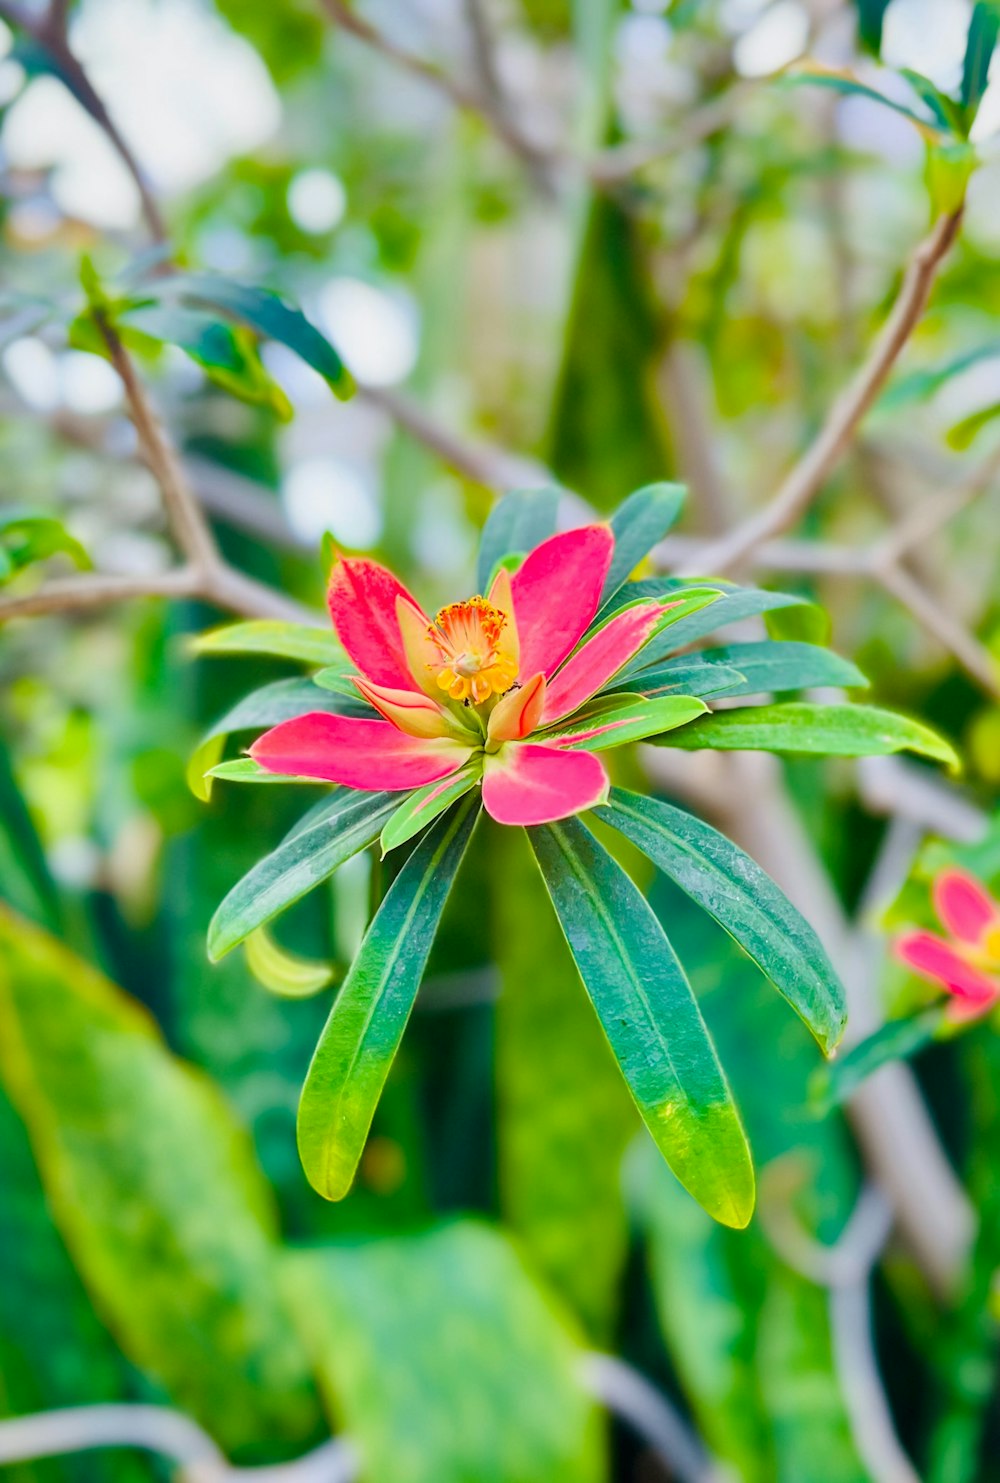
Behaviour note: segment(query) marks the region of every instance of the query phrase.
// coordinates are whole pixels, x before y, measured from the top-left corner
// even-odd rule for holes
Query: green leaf
[[[467,1218],[418,1233],[364,1240],[292,1256],[285,1286],[333,1409],[360,1453],[361,1477],[380,1483],[598,1483],[603,1476],[601,1432],[594,1407],[577,1380],[581,1352],[575,1335],[511,1242],[501,1232]]]
[[[864,46],[877,56],[880,52],[884,17],[891,0],[855,0],[858,16],[859,38]]]
[[[399,801],[398,794],[359,792],[343,789],[311,811],[307,817],[272,853],[266,856],[231,889],[214,914],[208,930],[208,953],[215,962],[257,929],[333,873],[339,866],[374,842]]]
[[[292,406],[283,390],[268,372],[260,359],[255,336],[246,328],[222,323],[208,314],[182,307],[156,304],[141,304],[123,311],[117,322],[120,331],[128,327],[158,342],[177,346],[205,371],[209,379],[248,404],[266,406],[282,421],[289,421],[293,414]]]
[[[409,795],[394,813],[382,830],[380,845],[383,858],[429,825],[437,817],[471,789],[480,783],[480,771],[465,768],[444,780],[425,785]]]
[[[322,1424],[309,1366],[278,1292],[276,1220],[270,1192],[253,1157],[251,1142],[210,1080],[171,1055],[146,1010],[48,935],[0,908],[0,1076],[28,1131],[52,1213],[95,1304],[131,1362],[163,1387],[173,1403],[196,1418],[227,1451],[252,1445],[300,1451],[309,1446]]]
[[[0,574],[0,582],[7,580],[25,567],[61,554],[67,556],[80,569],[90,569],[90,558],[81,544],[70,534],[56,517],[34,513],[21,507],[10,507],[0,512],[0,554],[3,564]]]
[[[212,778],[235,782],[269,784],[296,784],[315,787],[327,787],[328,785],[316,779],[294,775],[286,775],[269,772],[248,756],[228,760],[217,764],[209,769],[206,775]]]
[[[211,797],[211,778],[224,750],[227,737],[235,732],[265,728],[310,712],[324,712],[334,714],[361,714],[364,707],[332,696],[328,691],[319,688],[309,678],[293,678],[273,682],[247,695],[222,717],[203,735],[188,764],[187,779],[192,792],[205,802]]]
[[[692,591],[716,594],[695,606],[676,609],[666,616],[670,619],[619,676],[619,680],[662,663],[668,657],[723,626],[774,611],[789,608],[817,609],[808,600],[795,595],[739,587],[720,582],[704,588],[679,588],[672,579],[655,579],[628,585],[623,591],[632,591],[635,598],[656,596],[667,602]]]
[[[971,126],[986,89],[991,62],[1000,32],[1000,14],[995,3],[976,3],[972,14],[963,65],[963,72],[960,99],[967,112],[967,122]]]
[[[739,671],[746,681],[741,688],[748,693],[792,691],[819,687],[866,688],[869,682],[854,664],[822,646],[791,641],[761,641],[722,646],[702,651],[700,658],[710,663],[718,663]]]
[[[312,626],[278,620],[261,619],[238,622],[211,629],[189,640],[189,651],[196,655],[220,655],[243,654],[265,655],[301,661],[307,664],[331,665],[346,661],[345,652],[331,629],[321,626]]]
[[[845,1028],[847,1011],[844,990],[815,932],[766,873],[725,836],[693,816],[656,799],[613,788],[608,806],[596,810],[599,817],[623,833],[733,937],[804,1021],[826,1053],[838,1044]]]
[[[255,286],[237,283],[225,278],[202,274],[188,274],[159,279],[145,287],[166,301],[175,298],[198,308],[208,308],[247,326],[264,337],[284,344],[321,375],[339,399],[347,399],[354,394],[354,382],[333,346],[299,309],[287,304],[275,292]]]
[[[311,1185],[326,1199],[341,1200],[350,1189],[382,1090],[409,1017],[446,901],[479,814],[478,804],[472,799],[441,818],[415,848],[391,886],[369,928],[335,1002],[307,1074],[298,1112],[298,1146],[304,1169]]]
[[[610,601],[648,554],[664,537],[674,524],[682,509],[687,493],[685,486],[674,483],[653,483],[631,494],[617,509],[610,522],[615,541],[614,552],[602,593],[602,608]]]
[[[685,655],[666,662],[660,667],[647,671],[640,671],[620,683],[621,691],[653,697],[668,694],[682,694],[701,698],[743,688],[745,684],[743,675],[738,671],[720,663],[706,661],[701,655]],[[617,684],[611,688],[611,694],[620,689]]]
[[[500,498],[491,509],[482,533],[476,573],[477,592],[485,595],[496,565],[510,553],[525,553],[555,533],[560,491],[555,487],[529,490],[511,491]]]
[[[541,740],[558,739],[583,733],[578,739],[567,744],[574,750],[602,751],[652,737],[685,725],[707,712],[708,708],[702,700],[688,695],[668,695],[650,698],[624,692],[600,697],[584,706],[573,715],[540,735]]]
[[[840,71],[822,68],[817,64],[810,64],[794,71],[783,74],[775,80],[777,86],[817,85],[845,95],[862,96],[888,108],[909,120],[924,134],[941,131],[940,121],[935,113],[933,122],[922,116],[914,109],[897,101],[875,88],[861,82],[846,70]]]
[[[908,1059],[921,1051],[947,1027],[947,1005],[938,1003],[911,1017],[889,1020],[830,1065],[819,1068],[810,1085],[810,1100],[818,1115],[825,1114],[848,1099],[867,1078],[882,1066],[894,1061]]]
[[[703,749],[764,751],[853,757],[891,754],[906,750],[944,762],[953,770],[959,770],[961,761],[950,744],[932,729],[908,717],[869,706],[785,703],[766,706],[748,707],[716,712],[695,722],[681,732],[667,734],[659,744],[691,750]]]
[[[933,115],[936,122],[950,134],[963,138],[968,133],[962,110],[951,97],[939,90],[931,80],[920,72],[905,67],[899,69],[899,73],[911,86]]]
[[[882,396],[878,404],[880,410],[888,412],[904,408],[929,398],[954,376],[985,360],[1000,358],[1000,339],[990,339],[969,350],[938,365],[916,370],[896,380]]]
[[[528,831],[540,868],[578,968],[636,1104],[658,1148],[683,1185],[716,1220],[740,1229],[748,1223],[754,1205],[754,1177],[747,1141],[723,1071],[687,979],[659,923],[633,882],[578,820],[572,819]]]
[[[541,889],[524,831],[504,827],[491,838],[491,864],[504,884],[494,895],[493,951],[502,982],[495,1012],[497,1111],[497,1184],[502,1218],[534,1265],[582,1319],[591,1340],[606,1346],[619,1325],[620,1285],[630,1240],[621,1187],[623,1154],[639,1127],[637,1113],[597,1020],[581,989],[576,967],[546,892]]]
[[[296,998],[310,997],[330,985],[336,976],[334,964],[304,958],[283,948],[263,926],[248,934],[244,944],[246,962],[252,974],[262,986],[281,997]]]

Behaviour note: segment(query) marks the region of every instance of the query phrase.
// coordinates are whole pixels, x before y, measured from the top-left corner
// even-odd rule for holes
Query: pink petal
[[[575,646],[598,610],[604,580],[612,559],[615,538],[607,525],[591,525],[553,536],[531,551],[512,579],[512,594],[520,646],[520,673],[530,675],[540,671],[549,677]]]
[[[939,919],[954,936],[967,943],[977,946],[990,926],[1000,925],[1000,907],[974,877],[958,869],[945,869],[935,878],[933,890],[934,902]]]
[[[496,706],[490,715],[488,726],[488,736],[491,741],[508,741],[524,739],[536,729],[544,706],[546,691],[546,682],[543,675],[537,674],[516,689],[510,691]]]
[[[363,790],[401,791],[439,780],[460,768],[470,755],[473,748],[456,741],[419,738],[403,733],[386,720],[373,720],[322,713],[310,713],[277,725],[257,740],[249,749],[250,755],[267,771],[328,781]]]
[[[951,993],[968,1002],[987,1003],[997,996],[998,986],[991,978],[969,965],[949,942],[927,931],[913,931],[902,936],[895,944],[896,953],[903,962],[923,976],[940,983]]]
[[[643,603],[623,610],[598,629],[566,662],[548,686],[542,718],[542,725],[548,725],[570,714],[599,691],[636,653],[651,637],[667,605],[656,603]]]
[[[332,570],[327,596],[329,610],[340,642],[361,673],[376,683],[400,689],[412,690],[416,686],[404,650],[396,612],[397,598],[401,597],[420,612],[419,606],[394,575],[378,563],[365,559],[339,558]]]
[[[487,812],[501,824],[531,826],[555,821],[599,805],[607,799],[609,785],[607,775],[599,759],[591,753],[564,751],[538,743],[507,743],[496,756],[486,758],[483,782],[483,800]]]

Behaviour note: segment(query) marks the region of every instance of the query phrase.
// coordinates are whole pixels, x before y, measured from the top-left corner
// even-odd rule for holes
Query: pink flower
[[[503,824],[534,825],[558,820],[605,802],[609,785],[606,770],[594,751],[614,744],[619,720],[589,713],[575,729],[570,718],[605,687],[654,634],[670,604],[648,599],[620,608],[580,643],[597,614],[615,543],[607,525],[592,525],[553,536],[531,551],[513,576],[501,567],[488,592],[444,607],[432,621],[390,571],[367,559],[339,559],[331,576],[327,599],[336,632],[355,668],[354,685],[372,708],[371,718],[315,712],[278,724],[250,748],[251,756],[267,771],[325,780],[361,790],[408,790],[441,783],[468,768],[481,783],[484,806]]]
[[[909,966],[924,977],[941,984],[954,997],[950,1015],[957,1019],[975,1018],[987,1012],[1000,998],[1000,906],[975,878],[957,869],[945,869],[935,878],[933,889],[935,909],[949,936],[945,938],[925,930],[917,930],[904,934],[895,944],[897,955]]]

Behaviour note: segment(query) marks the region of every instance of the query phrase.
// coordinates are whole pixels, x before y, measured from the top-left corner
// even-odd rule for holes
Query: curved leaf
[[[577,819],[529,830],[529,838],[577,966],[636,1104],[656,1144],[682,1184],[716,1220],[740,1229],[748,1223],[754,1205],[754,1175],[745,1133],[705,1023],[684,972],[649,905],[629,877]]]
[[[664,482],[650,484],[634,492],[617,509],[610,522],[615,541],[613,558],[602,592],[602,609],[610,601],[648,554],[664,537],[674,524],[683,507],[687,492],[684,485]]]
[[[369,928],[335,1002],[307,1074],[298,1112],[298,1147],[309,1184],[327,1199],[341,1199],[350,1189],[382,1089],[403,1035],[447,898],[480,811],[472,799],[443,817],[416,847],[391,886]]]
[[[265,728],[312,711],[340,714],[365,714],[367,709],[360,700],[337,699],[331,692],[315,685],[311,679],[303,677],[275,681],[247,695],[223,716],[203,735],[188,764],[187,779],[192,792],[206,802],[210,796],[214,768],[221,758],[227,738],[233,732]]]
[[[745,683],[744,676],[737,670],[695,654],[681,656],[653,670],[636,673],[621,684],[621,691],[650,697],[679,694],[703,698],[743,688]],[[618,688],[617,684],[606,693],[614,693]]]
[[[957,771],[961,762],[951,745],[932,729],[908,717],[874,707],[847,705],[823,705],[793,703],[741,708],[716,712],[695,722],[678,733],[667,733],[657,745],[676,746],[685,749],[747,750],[844,756],[885,755],[907,750],[942,761]]]
[[[307,664],[331,665],[346,661],[346,654],[332,630],[319,624],[315,626],[271,619],[253,619],[224,625],[195,636],[189,642],[189,652],[199,655],[258,654],[302,661]]]
[[[636,658],[623,672],[620,679],[660,664],[675,653],[722,627],[745,619],[786,609],[799,609],[814,613],[818,611],[809,600],[791,594],[735,587],[709,579],[708,586],[693,590],[714,591],[716,597],[689,610],[676,610],[674,620],[662,627]],[[654,579],[626,586],[622,591],[636,597],[657,596],[669,601],[692,590],[691,585],[682,588],[672,579]]]
[[[486,521],[481,538],[476,577],[477,592],[486,593],[496,565],[508,554],[527,552],[555,533],[560,492],[556,487],[506,492],[493,506]]]
[[[801,642],[764,640],[717,647],[703,651],[699,657],[707,663],[719,663],[737,670],[744,676],[745,684],[739,688],[747,693],[794,691],[819,687],[858,688],[868,687],[869,681],[855,665],[823,646]]]
[[[613,788],[609,804],[597,810],[598,816],[624,834],[734,938],[802,1018],[827,1053],[838,1043],[844,1031],[847,1011],[844,990],[814,930],[761,868],[725,836],[693,816],[662,801]]]
[[[299,999],[312,996],[333,983],[337,971],[332,963],[305,958],[282,947],[264,927],[256,928],[246,939],[244,946],[247,965],[256,980],[264,987],[282,997]]]
[[[846,1101],[868,1077],[885,1064],[915,1056],[948,1027],[947,1003],[937,1003],[911,1017],[889,1020],[830,1065],[819,1068],[810,1086],[810,1100],[818,1114],[822,1115]]]
[[[155,280],[149,287],[162,299],[176,298],[195,307],[217,310],[227,317],[247,326],[261,336],[284,344],[321,375],[339,399],[347,399],[354,394],[354,381],[332,344],[306,317],[300,309],[286,303],[278,294],[266,289],[207,274],[183,274]]]
[[[208,930],[208,954],[216,962],[251,933],[333,873],[343,863],[374,842],[399,803],[399,794],[359,792],[343,789],[308,813],[308,822],[302,824],[233,887],[214,914]]]

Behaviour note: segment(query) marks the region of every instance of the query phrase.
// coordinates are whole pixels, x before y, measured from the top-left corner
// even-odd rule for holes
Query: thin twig
[[[67,4],[52,4],[47,13],[38,17],[13,0],[0,0],[0,18],[31,37],[47,53],[54,64],[56,73],[106,135],[135,184],[149,233],[155,242],[162,243],[167,239],[166,225],[154,192],[140,163],[114,121],[84,68],[68,44],[66,30]]]
[[[431,85],[448,99],[453,106],[482,120],[504,144],[535,171],[551,163],[549,152],[529,139],[489,97],[458,79],[434,62],[415,53],[404,47],[363,17],[345,0],[319,0],[333,24],[403,70]]]
[[[147,398],[132,361],[115,329],[101,309],[95,309],[94,318],[125,391],[129,411],[145,458],[160,488],[169,523],[182,552],[197,571],[207,571],[220,562],[218,547],[206,520],[191,490],[175,453],[165,437]]]
[[[891,1232],[892,1210],[882,1194],[873,1187],[865,1187],[837,1243],[828,1246],[816,1240],[800,1225],[789,1199],[768,1200],[765,1181],[760,1207],[761,1221],[774,1248],[785,1263],[809,1281],[828,1289],[828,1306],[833,1357],[855,1445],[873,1483],[919,1483],[919,1477],[898,1440],[873,1343],[869,1288],[872,1271]]]
[[[785,531],[805,512],[846,450],[860,422],[873,403],[925,309],[936,274],[957,235],[963,214],[959,211],[941,217],[911,259],[892,310],[862,367],[834,404],[817,437],[783,481],[771,501],[721,539],[703,548],[698,558],[700,571],[719,575],[746,561],[761,544]]]
[[[241,1468],[230,1465],[210,1436],[187,1415],[169,1408],[146,1404],[112,1403],[61,1409],[0,1421],[0,1463],[8,1464],[108,1447],[134,1447],[166,1457],[181,1467],[187,1483],[348,1483],[359,1474],[358,1456],[350,1443],[341,1438],[331,1439],[309,1453],[290,1462],[261,1467]]]
[[[616,1357],[600,1353],[587,1353],[579,1364],[579,1376],[582,1386],[617,1416],[628,1422],[664,1463],[671,1477],[682,1483],[721,1483],[721,1475],[707,1453],[700,1439],[662,1394],[636,1369]]]

